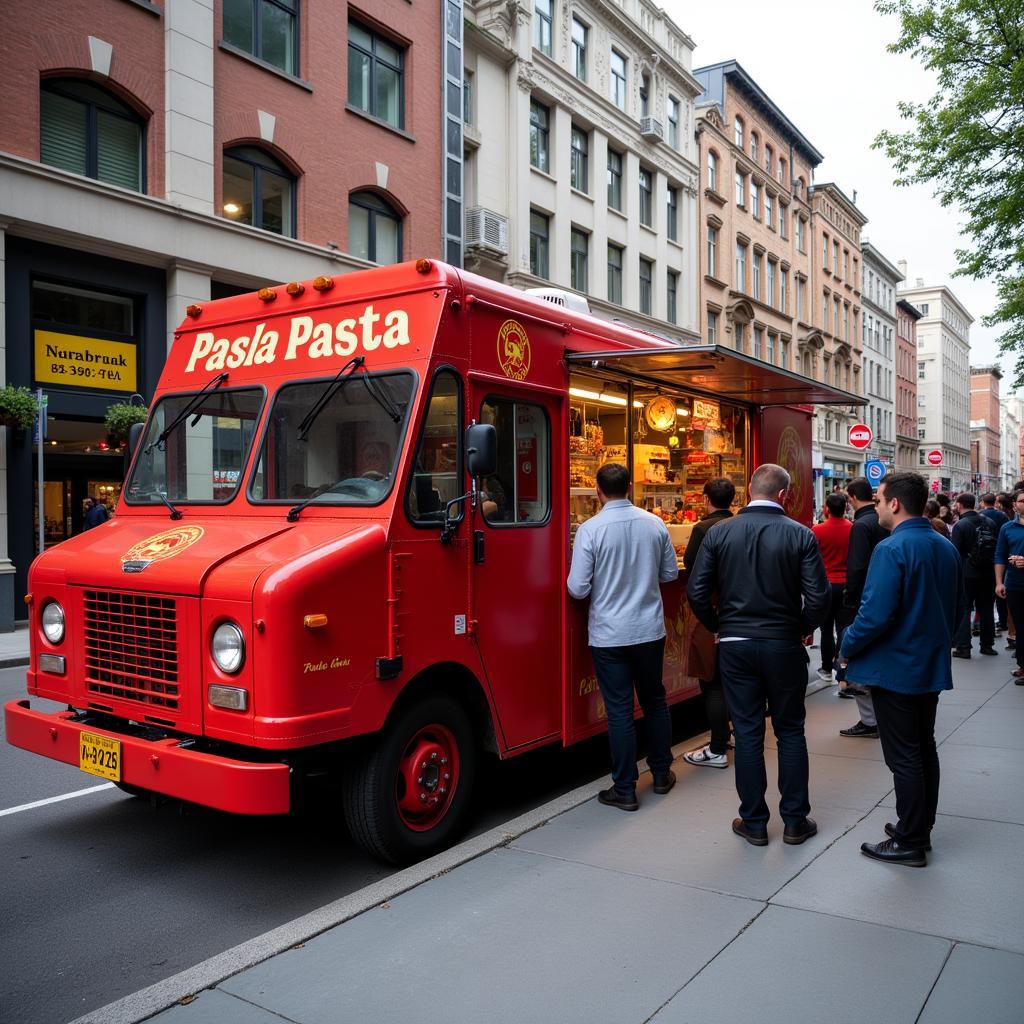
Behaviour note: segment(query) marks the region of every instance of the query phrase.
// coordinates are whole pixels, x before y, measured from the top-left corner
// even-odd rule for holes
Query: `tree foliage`
[[[1015,387],[1024,384],[1024,0],[875,0],[878,12],[900,16],[900,37],[888,47],[890,52],[912,55],[936,75],[938,90],[925,104],[900,102],[899,115],[911,124],[905,133],[881,132],[873,144],[886,152],[897,170],[897,185],[929,183],[943,206],[959,208],[968,216],[964,233],[973,247],[957,251],[958,275],[992,279],[997,284],[997,306],[982,319],[986,325],[1001,327],[1000,348],[1016,354]]]

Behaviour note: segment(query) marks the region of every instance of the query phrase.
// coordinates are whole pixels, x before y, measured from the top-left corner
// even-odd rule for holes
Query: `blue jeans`
[[[734,761],[737,792],[740,799],[739,815],[747,825],[757,829],[765,828],[770,816],[766,800],[767,781],[764,757],[765,705],[767,701],[777,742],[780,814],[786,825],[799,825],[810,811],[808,788],[808,756],[804,730],[808,656],[800,640],[749,639],[719,643],[719,665],[733,723],[735,742]]]
[[[621,794],[633,794],[638,779],[634,711],[634,689],[644,714],[646,724],[648,751],[647,763],[654,775],[666,772],[672,763],[671,740],[671,723],[663,682],[663,659],[665,639],[645,643],[613,647],[590,647],[592,660],[606,710],[614,787]]]

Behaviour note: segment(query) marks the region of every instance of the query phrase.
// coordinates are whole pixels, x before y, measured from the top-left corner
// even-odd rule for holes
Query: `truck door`
[[[565,473],[552,440],[561,421],[561,398],[557,394],[475,381],[470,403],[471,413],[479,422],[494,424],[497,437],[497,473],[481,481],[481,494],[472,522],[475,537],[472,564],[473,617],[480,652],[508,747],[512,748],[560,734],[563,627],[564,555],[562,550],[565,511],[561,506],[561,490],[554,485]]]

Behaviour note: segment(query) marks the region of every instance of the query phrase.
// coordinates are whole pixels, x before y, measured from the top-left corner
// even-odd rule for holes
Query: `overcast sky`
[[[963,213],[942,207],[927,187],[899,188],[892,184],[895,174],[885,154],[871,149],[871,143],[880,128],[901,129],[897,100],[924,101],[933,92],[931,76],[912,58],[886,53],[886,46],[898,36],[898,20],[875,13],[871,0],[730,0],[726,3],[693,4],[675,0],[660,0],[667,14],[695,41],[694,68],[735,58],[782,111],[826,158],[814,173],[817,182],[835,181],[848,197],[856,190],[858,208],[869,219],[863,234],[893,265],[907,259],[909,286],[922,277],[926,285],[947,284],[976,320],[970,331],[972,365],[983,365],[998,360],[997,331],[979,323],[995,302],[994,284],[953,277]],[[1004,376],[1003,394],[1008,391],[1009,377]]]

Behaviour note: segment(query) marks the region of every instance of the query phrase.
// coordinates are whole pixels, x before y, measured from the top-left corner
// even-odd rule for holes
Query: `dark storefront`
[[[45,543],[47,547],[83,530],[83,500],[92,495],[114,509],[123,479],[123,453],[107,439],[103,421],[109,404],[129,401],[135,393],[148,405],[166,355],[165,271],[7,236],[6,257],[7,383],[42,389],[49,400],[43,466]],[[17,610],[26,589],[27,568],[38,549],[37,449],[31,431],[8,432],[8,469],[9,555],[16,568],[14,597]]]

